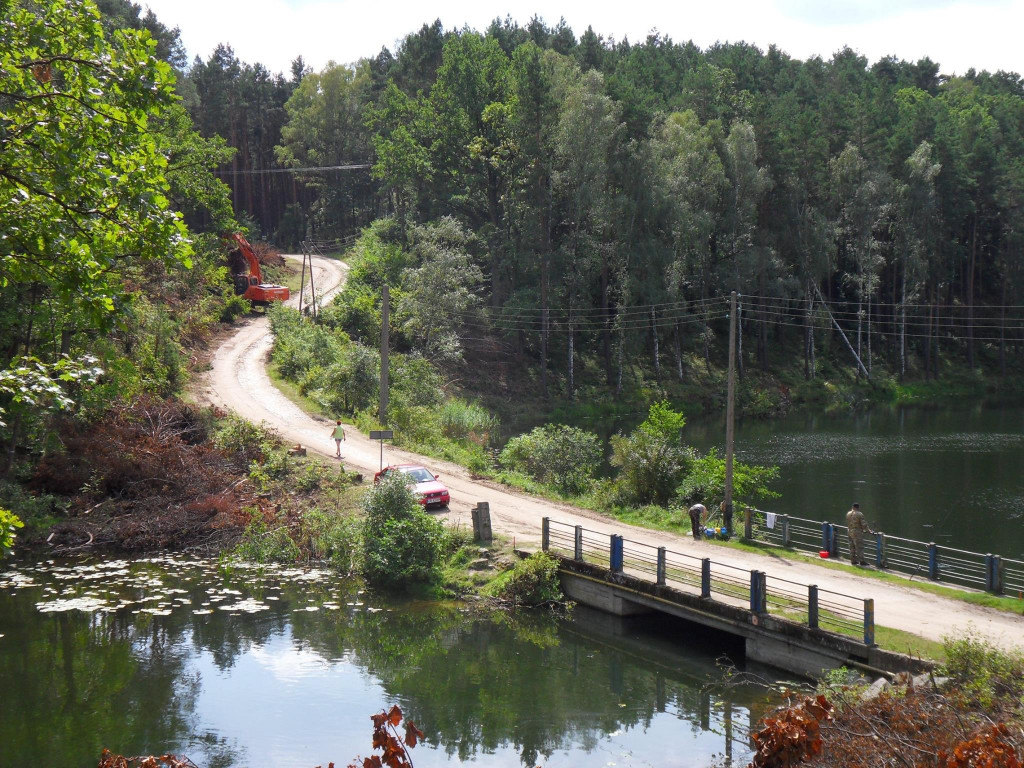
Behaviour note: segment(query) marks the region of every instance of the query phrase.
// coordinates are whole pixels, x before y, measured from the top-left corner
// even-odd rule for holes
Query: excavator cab
[[[262,282],[262,275],[258,261],[251,246],[240,233],[232,233],[225,238],[237,246],[229,255],[229,264],[234,274],[234,285],[236,293],[255,303],[267,304],[274,301],[286,301],[290,295],[289,289],[284,286]]]

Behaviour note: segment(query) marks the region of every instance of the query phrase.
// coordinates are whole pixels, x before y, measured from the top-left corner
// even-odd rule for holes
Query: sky
[[[818,54],[826,59],[846,45],[874,61],[889,54],[911,62],[926,56],[939,63],[942,74],[961,74],[970,68],[1024,72],[1024,49],[1019,41],[1024,24],[1024,0],[846,0],[840,3],[829,0],[631,0],[627,2],[597,2],[581,0],[551,0],[540,6],[520,0],[439,0],[433,4],[396,0],[377,3],[351,0],[135,0],[152,9],[163,24],[179,28],[190,58],[207,58],[218,43],[229,43],[239,58],[248,63],[261,62],[272,71],[288,73],[291,61],[299,55],[317,71],[329,61],[348,63],[376,54],[385,46],[394,51],[402,37],[439,17],[446,29],[469,27],[483,31],[493,18],[510,16],[524,25],[535,13],[553,27],[562,16],[578,37],[589,25],[606,38],[641,41],[654,30],[678,42],[692,40],[703,48],[719,41],[752,43],[765,50],[772,43],[799,60]]]

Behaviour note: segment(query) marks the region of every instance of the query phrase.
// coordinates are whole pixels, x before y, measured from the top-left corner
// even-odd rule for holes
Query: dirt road
[[[934,640],[961,630],[985,636],[1000,646],[1024,648],[1024,618],[932,595],[910,588],[825,569],[812,563],[737,551],[684,537],[625,525],[592,512],[524,495],[490,482],[473,479],[467,469],[384,446],[383,463],[410,462],[421,463],[438,473],[451,491],[453,501],[446,515],[455,524],[470,526],[470,509],[479,501],[489,501],[493,531],[530,546],[539,545],[543,516],[571,525],[579,525],[602,534],[619,533],[625,538],[747,569],[756,568],[776,577],[860,598],[874,598],[877,625],[900,629]],[[214,352],[212,368],[201,383],[200,397],[210,404],[235,412],[256,423],[264,422],[279,432],[288,443],[302,443],[309,450],[334,460],[333,423],[307,414],[274,388],[264,368],[273,342],[267,318],[249,319]],[[347,426],[347,441],[343,444],[344,466],[370,476],[380,467],[380,446]],[[318,296],[328,299],[343,283],[347,266],[336,260],[318,258],[314,260]]]

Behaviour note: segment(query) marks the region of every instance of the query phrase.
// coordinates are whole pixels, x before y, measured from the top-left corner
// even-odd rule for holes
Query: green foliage
[[[612,454],[611,463],[621,469],[616,481],[621,499],[628,503],[667,505],[673,497],[680,482],[696,457],[693,449],[682,444],[680,432],[685,422],[683,414],[675,411],[665,402],[657,402],[650,407],[648,418],[628,436],[616,435],[611,438]]]
[[[724,497],[725,459],[718,457],[717,449],[712,448],[705,457],[698,457],[693,460],[686,475],[676,491],[683,504],[690,504],[698,501],[707,502]],[[753,502],[766,499],[776,498],[780,495],[768,485],[779,477],[779,467],[765,467],[745,464],[734,460],[733,467],[733,498],[739,502]]]
[[[499,456],[501,465],[511,470],[524,473],[567,494],[581,494],[587,491],[602,457],[602,450],[599,438],[592,433],[573,427],[557,425],[549,425],[535,428],[531,432],[509,440]]]
[[[250,520],[240,541],[230,553],[229,558],[253,563],[294,562],[300,558],[300,551],[285,525],[277,521],[269,524],[264,518],[263,513],[254,508],[250,513]]]
[[[351,573],[357,570],[362,549],[362,524],[355,516],[336,512],[330,512],[315,508],[305,512],[302,517],[300,538],[303,550],[313,559],[327,561],[344,573]]]
[[[189,264],[192,253],[185,226],[170,207],[166,174],[168,163],[148,125],[169,113],[174,104],[171,67],[154,57],[148,32],[120,30],[106,38],[95,6],[88,0],[70,2],[16,3],[4,13],[5,22],[0,28],[0,78],[4,107],[4,168],[0,183],[0,288],[13,284],[44,286],[59,304],[59,313],[79,313],[93,323],[104,323],[124,297],[122,278],[127,265],[140,266],[148,262]]]
[[[363,574],[368,583],[383,588],[401,588],[424,582],[430,582],[437,578],[444,533],[443,525],[424,511],[400,473],[390,473],[365,494],[363,505],[365,516],[363,527]]]
[[[5,508],[22,521],[28,533],[33,534],[41,533],[52,527],[65,512],[66,501],[50,494],[32,494],[20,484],[6,480],[0,480],[0,508]]]
[[[502,601],[514,606],[534,607],[549,604],[561,603],[564,599],[558,575],[558,560],[544,552],[536,552],[524,559],[517,561],[513,567],[496,580],[489,589],[490,593]]]
[[[13,512],[0,506],[0,556],[4,556],[8,554],[12,548],[16,537],[16,533],[17,529],[23,528],[24,524]]]
[[[233,413],[229,414],[219,421],[213,436],[213,441],[216,448],[246,466],[260,459],[273,450],[276,441],[273,435],[262,426],[256,425]]]
[[[18,358],[12,361],[7,369],[0,369],[0,403],[9,402],[8,409],[12,409],[17,413],[40,414],[50,410],[70,410],[75,402],[70,392],[81,386],[93,383],[103,374],[103,369],[97,366],[98,359],[89,355],[79,359],[61,358],[51,365],[35,358]],[[0,428],[6,427],[4,420],[6,409],[0,405]]]
[[[943,638],[947,661],[939,668],[939,673],[953,678],[959,693],[971,703],[990,710],[997,701],[1011,701],[1019,708],[1024,707],[1024,656],[1018,651],[1008,651],[996,647],[987,640],[965,634]]]

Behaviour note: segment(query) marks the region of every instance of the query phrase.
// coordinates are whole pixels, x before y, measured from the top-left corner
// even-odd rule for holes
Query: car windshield
[[[402,471],[413,480],[418,483],[434,481],[435,479],[433,475],[427,470],[421,467],[416,467],[412,468],[405,468]]]

